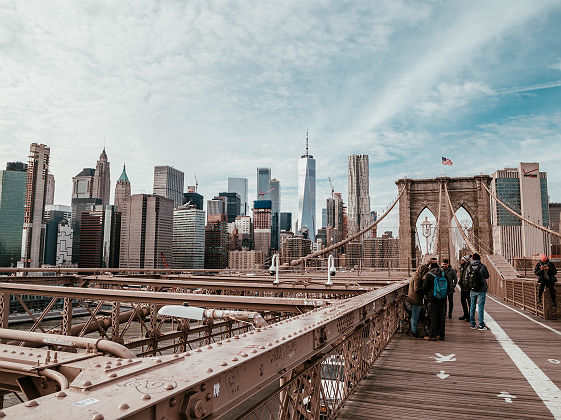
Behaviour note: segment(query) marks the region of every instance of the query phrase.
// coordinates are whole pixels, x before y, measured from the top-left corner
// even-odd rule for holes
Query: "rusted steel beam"
[[[377,345],[380,349],[387,342],[399,324],[398,313],[406,292],[407,283],[399,283],[338,302],[245,334],[238,338],[228,339],[187,353],[119,362],[119,366],[109,363],[112,359],[99,356],[94,360],[78,361],[68,366],[81,371],[69,386],[65,398],[41,397],[32,404],[14,406],[4,410],[7,417],[40,416],[44,419],[59,417],[61,413],[70,418],[122,418],[136,416],[140,418],[217,418],[229,412],[295,368],[351,336],[366,323],[385,322],[367,335],[365,345]]]
[[[326,305],[330,301],[323,299],[307,299],[237,296],[212,295],[160,292],[154,292],[130,290],[112,290],[89,288],[64,287],[10,283],[0,283],[0,293],[23,294],[41,296],[61,297],[71,299],[111,300],[109,301],[144,303],[157,305],[190,303],[190,305],[211,308],[251,309],[260,311],[265,310],[279,312],[298,312],[298,308],[311,309]]]

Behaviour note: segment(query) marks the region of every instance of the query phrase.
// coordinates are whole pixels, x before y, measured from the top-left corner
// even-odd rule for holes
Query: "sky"
[[[561,201],[561,1],[555,1],[350,1],[123,1],[5,1],[0,11],[0,167],[8,161],[27,160],[30,142],[46,143],[51,149],[50,171],[56,178],[55,204],[70,204],[72,179],[83,167],[94,167],[104,146],[111,164],[112,188],[125,162],[133,193],[151,193],[154,165],[171,165],[185,173],[185,186],[199,179],[199,191],[208,199],[227,189],[227,176],[248,177],[250,199],[256,196],[256,167],[269,167],[281,184],[281,210],[297,213],[297,165],[309,131],[310,152],[317,160],[317,219],[330,193],[328,176],[347,202],[347,155],[366,152],[370,158],[371,209],[381,211],[398,195],[395,180],[402,177],[471,176],[517,165],[519,161],[537,161],[548,174],[550,201]],[[382,228],[398,226],[395,209]],[[441,165],[442,155],[454,161],[451,167]]]

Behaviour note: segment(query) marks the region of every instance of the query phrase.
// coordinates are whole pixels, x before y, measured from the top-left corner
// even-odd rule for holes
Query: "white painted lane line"
[[[534,390],[552,414],[555,419],[561,419],[561,391],[537,365],[522,351],[491,316],[485,311],[485,322],[503,349],[512,360]]]
[[[489,298],[495,302],[517,313],[522,316],[539,325],[561,336],[561,331],[555,329],[543,323],[538,321],[523,313],[507,305],[487,294],[487,298]]]

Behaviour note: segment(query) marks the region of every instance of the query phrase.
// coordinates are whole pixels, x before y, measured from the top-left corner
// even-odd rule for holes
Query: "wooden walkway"
[[[532,315],[524,314],[544,325],[538,324],[487,297],[486,310],[494,320],[487,324],[493,331],[470,330],[469,323],[456,319],[460,315],[459,293],[455,293],[454,318],[446,321],[446,341],[431,342],[427,340],[411,338],[398,333],[388,345],[375,365],[349,398],[338,418],[343,419],[404,419],[408,418],[441,419],[504,418],[528,419],[561,418],[561,321],[543,321]],[[529,380],[520,372],[524,371]],[[543,326],[549,326],[553,331]]]

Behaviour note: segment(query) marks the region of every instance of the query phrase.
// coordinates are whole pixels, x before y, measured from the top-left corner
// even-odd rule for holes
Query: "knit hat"
[[[548,259],[548,257],[544,254],[540,254],[540,261],[542,262],[546,262]]]

